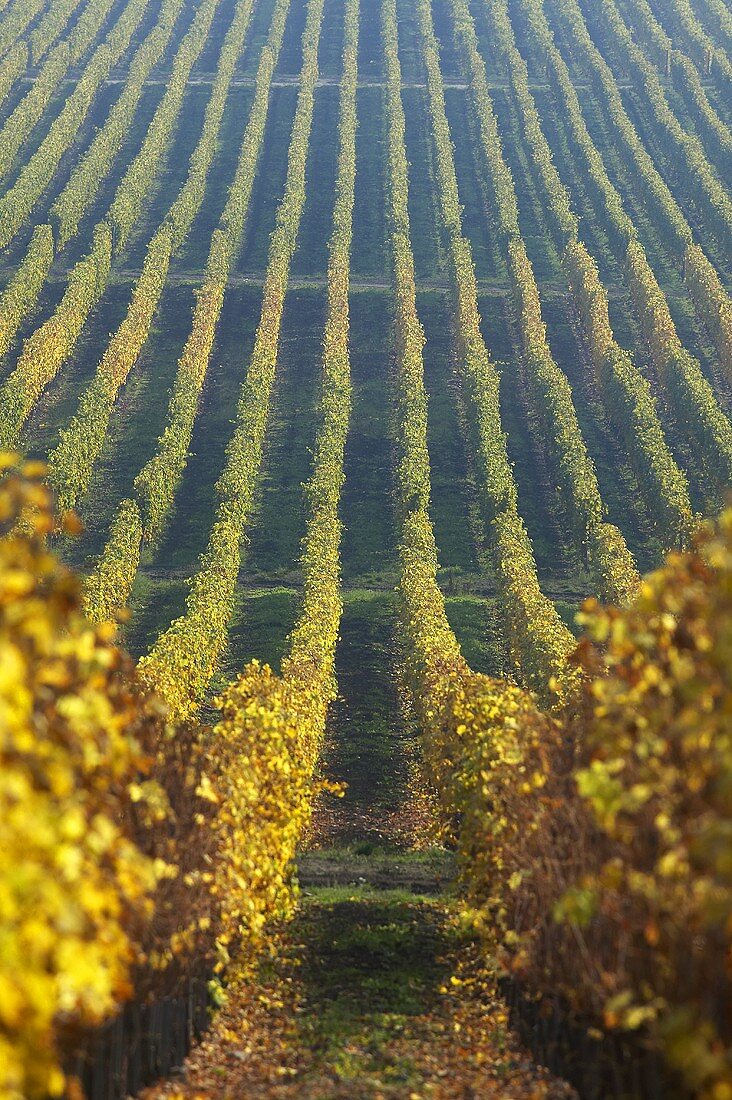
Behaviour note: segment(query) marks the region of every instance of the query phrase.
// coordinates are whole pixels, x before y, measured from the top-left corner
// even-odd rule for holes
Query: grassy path
[[[272,958],[264,963],[254,985],[230,998],[208,1039],[189,1057],[184,1078],[147,1093],[147,1097],[227,1098],[232,1097],[325,1100],[465,1100],[469,1098],[556,1098],[573,1096],[572,1090],[536,1067],[520,1049],[507,1028],[506,1009],[496,997],[490,977],[481,967],[473,944],[461,933],[449,907],[441,899],[401,891],[359,887],[313,890],[305,898],[297,920],[283,933]]]
[[[395,598],[391,592],[350,592],[345,602],[336,670],[340,693],[333,712],[330,743],[326,748],[326,768],[330,779],[347,784],[343,798],[323,808],[316,818],[316,842],[319,847],[347,847],[343,857],[347,859],[349,846],[356,845],[355,853],[367,855],[379,847],[409,844],[420,825],[414,822],[410,783],[416,763],[416,744],[404,722],[393,670]]]

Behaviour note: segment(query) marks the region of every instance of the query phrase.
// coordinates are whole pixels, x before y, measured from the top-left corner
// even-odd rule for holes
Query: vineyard
[[[732,1100],[732,190],[732,9],[717,0],[0,0],[0,1100],[299,1098],[373,1100],[604,1098]]]

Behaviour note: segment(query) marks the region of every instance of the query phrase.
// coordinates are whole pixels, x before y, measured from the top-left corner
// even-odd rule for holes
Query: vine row
[[[203,202],[229,88],[251,19],[253,0],[240,0],[220,53],[216,78],[206,110],[201,135],[190,160],[186,180],[159,228],[149,242],[140,276],[134,288],[127,314],[110,342],[93,379],[82,396],[78,410],[49,459],[49,475],[64,509],[75,508],[87,490],[94,466],[106,438],[109,423],[118,393],[138,359],[148,338],[153,319],[162,295],[172,254],[183,242]]]
[[[323,346],[323,380],[322,417],[316,443],[313,474],[307,488],[309,515],[302,560],[304,587],[301,611],[290,638],[280,677],[254,660],[223,696],[225,729],[238,731],[231,758],[235,807],[243,805],[240,790],[252,785],[250,775],[260,778],[242,832],[257,836],[256,866],[268,869],[271,882],[279,881],[270,870],[274,866],[283,885],[276,905],[270,904],[264,912],[267,917],[291,906],[291,868],[297,842],[309,820],[314,796],[320,787],[312,780],[324,737],[328,708],[335,695],[334,661],[342,606],[340,590],[340,525],[338,507],[343,476],[343,458],[351,405],[348,293],[356,163],[356,100],[359,14],[357,0],[345,0],[343,64],[340,99],[339,146],[333,231],[329,244],[327,320]],[[251,875],[251,857],[238,837],[229,832],[225,860],[219,864],[219,880],[228,886],[227,895],[239,896],[241,879]],[[240,935],[227,910],[224,915],[224,941]],[[272,774],[280,777],[277,802],[269,794]],[[259,769],[251,767],[268,746],[269,757]],[[264,830],[260,802],[269,795],[268,806]],[[276,769],[271,765],[275,750],[278,754]]]
[[[214,232],[207,262],[205,281],[197,293],[190,333],[180,359],[169,405],[168,420],[155,454],[138,475],[135,484],[142,508],[146,538],[154,544],[159,540],[173,504],[178,483],[185,466],[200,395],[208,369],[212,347],[223,305],[227,279],[243,233],[252,190],[263,143],[269,106],[270,88],[280,51],[290,0],[278,0],[273,15],[268,41],[263,50],[257,73],[254,99],[250,111],[233,182],[221,217],[219,229]]]
[[[637,307],[644,335],[654,363],[664,383],[674,410],[682,423],[689,423],[701,448],[701,458],[706,468],[706,480],[721,496],[732,483],[732,425],[717,404],[711,387],[702,374],[698,363],[683,347],[678,337],[667,304],[641,246],[633,241],[627,251],[627,270],[631,294]]]
[[[728,56],[732,53],[732,16],[722,0],[706,0],[700,5],[699,0],[694,0],[694,4],[699,19],[707,24],[711,23],[713,36],[719,39],[727,52]]]
[[[25,72],[29,61],[29,51],[25,42],[21,41],[15,45],[0,63],[0,107],[2,107],[10,92]]]
[[[126,315],[107,346],[92,381],[82,394],[77,411],[67,428],[61,431],[59,442],[48,458],[49,482],[55,489],[61,511],[75,509],[88,488],[96,460],[103,447],[117,394],[137,361],[149,336],[152,322],[165,286],[172,250],[172,235],[169,227],[163,226],[149,242],[140,276],[135,285]]]
[[[130,0],[117,24],[108,38],[95,52],[85,68],[82,76],[40,145],[20,171],[16,180],[0,199],[0,248],[6,247],[21,227],[39,198],[49,185],[62,157],[71,145],[87,117],[98,91],[114,65],[124,53],[147,8],[149,0]]]
[[[36,302],[54,259],[53,233],[50,226],[41,224],[34,228],[25,257],[0,295],[0,356],[4,356],[9,349],[23,321],[27,318]]]
[[[657,59],[657,66],[663,66],[682,98],[695,127],[706,147],[706,154],[712,164],[716,161],[727,176],[732,168],[732,137],[712,106],[700,79],[697,69],[692,62],[683,52],[674,49],[673,43],[647,0],[641,0],[629,7],[626,0],[620,0],[619,10],[631,31],[639,41],[645,42]],[[712,53],[707,54],[707,67],[711,67]],[[663,19],[668,18],[668,11],[664,11]]]
[[[105,288],[111,267],[112,247],[111,234],[108,226],[103,223],[96,227],[92,249],[74,268],[70,274],[66,290],[53,315],[36,330],[25,342],[17,364],[0,389],[0,446],[10,450],[16,445],[21,431],[37,399],[55,376],[74,348],[91,310],[98,302]]]
[[[526,681],[546,697],[551,691],[550,685],[561,677],[572,640],[553,606],[540,590],[532,548],[517,506],[517,492],[501,422],[498,373],[488,353],[480,328],[474,267],[469,243],[463,235],[454,166],[434,48],[431,57],[426,55],[442,217],[448,241],[455,292],[459,363],[479,446],[478,464],[480,489],[488,519],[488,526],[510,653]],[[388,3],[383,7],[383,34],[387,62],[389,154],[391,181],[391,216],[395,226],[392,244],[397,300],[397,349],[405,376],[411,380],[406,396],[409,406],[403,413],[405,441],[399,469],[401,482],[412,487],[414,504],[425,517],[417,517],[415,537],[435,541],[428,515],[429,489],[429,459],[426,449],[426,397],[424,393],[422,354],[424,337],[414,303],[414,268],[410,239],[408,205],[408,173],[404,143],[404,113],[401,97],[401,69],[398,56],[398,33],[394,7]],[[417,8],[422,27],[429,13],[425,6]],[[426,560],[436,564],[436,551],[431,550]]]
[[[204,0],[197,9],[193,21],[183,40],[174,60],[171,74],[167,82],[165,92],[146,134],[140,150],[125,171],[107,215],[112,229],[115,252],[121,251],[140,216],[145,198],[158,174],[161,161],[167,150],[182,109],[191,70],[203,50],[217,9],[221,0]]]
[[[5,13],[0,31],[0,57],[4,56],[16,43],[23,35],[45,6],[47,0],[27,0],[23,2],[17,0]]]
[[[728,378],[732,379],[732,303],[717,273],[699,246],[694,244],[688,246],[685,256],[685,278],[691,294],[698,306],[699,312],[704,314],[706,323],[718,350],[721,364]]]
[[[29,61],[34,66],[38,66],[50,48],[63,33],[73,15],[82,4],[84,0],[57,0],[49,8],[41,20],[28,37],[29,51]]]
[[[70,40],[60,42],[47,57],[30,89],[17,105],[0,130],[0,176],[5,176],[12,168],[19,151],[46,110],[52,98],[71,66],[93,42],[113,6],[114,0],[101,0],[98,4],[89,4],[83,13]],[[136,24],[131,25],[125,6],[117,25],[124,34],[129,26],[130,37]],[[130,0],[131,15],[140,17],[147,5],[146,0]]]
[[[650,332],[654,327],[659,308],[663,313],[662,330],[671,350],[679,347],[678,336],[669,311],[632,222],[625,211],[621,197],[610,181],[603,160],[590,136],[565,62],[554,42],[540,0],[523,0],[533,32],[545,48],[551,84],[559,98],[573,148],[578,154],[606,217],[615,251],[628,275],[631,247],[634,269],[648,273],[628,284],[633,292],[633,302],[643,329]],[[683,422],[687,423],[704,451],[710,442],[708,423],[718,422],[723,415],[697,361],[685,351],[680,360],[673,354],[662,357],[666,367],[682,362],[683,370],[670,376],[665,368],[659,376],[670,402]],[[687,283],[699,314],[709,323],[710,316],[702,286],[710,287],[717,300],[716,317],[723,316],[728,299],[711,264],[701,249],[693,244],[691,231],[675,201],[667,191],[668,204],[663,208],[678,227],[674,245],[684,258]],[[632,161],[634,168],[646,164],[661,190],[666,187],[640,142],[636,133],[622,107],[612,74],[592,43],[582,22],[576,39],[614,106],[612,117],[617,120],[618,130],[637,154]],[[709,465],[729,468],[730,454],[724,442],[726,431],[713,435],[713,446],[722,448],[718,454],[709,452]],[[722,324],[713,330],[722,361],[729,356],[729,332]],[[689,423],[689,409],[694,415]]]
[[[239,572],[243,534],[251,513],[261,462],[278,354],[280,330],[291,260],[295,250],[305,195],[305,177],[311,130],[324,0],[309,0],[303,39],[303,58],[296,111],[291,133],[284,194],[279,205],[270,245],[259,325],[236,412],[235,428],[227,446],[223,470],[216,484],[218,501],[206,551],[192,580],[185,614],[170,626],[140,663],[141,676],[167,701],[173,713],[182,716],[196,710],[210,682],[227,638]]]
[[[732,65],[724,49],[717,47],[711,37],[707,34],[688,0],[670,0],[661,11],[658,3],[654,0],[654,6],[658,18],[670,20],[671,30],[685,43],[685,50],[693,59],[700,70],[716,78],[718,72],[722,77],[722,83],[732,81]],[[732,47],[732,19],[724,8],[724,18],[729,28],[728,46]],[[715,6],[719,10],[723,9],[718,0],[708,0],[708,9],[714,20]],[[718,26],[721,31],[722,22]]]
[[[418,723],[427,775],[438,798],[446,830],[456,837],[461,871],[475,898],[488,870],[493,871],[490,854],[503,844],[503,834],[512,828],[511,820],[499,822],[494,799],[501,794],[493,775],[503,775],[508,759],[520,767],[510,771],[530,787],[529,773],[524,768],[523,739],[534,738],[539,719],[530,697],[510,683],[473,672],[465,660],[447,618],[444,599],[437,582],[438,554],[429,512],[430,470],[427,442],[427,405],[423,358],[424,334],[418,315],[407,202],[408,170],[404,140],[404,113],[400,95],[401,73],[396,45],[397,29],[396,0],[382,0],[382,29],[387,75],[388,207],[394,292],[398,442],[396,467],[397,517],[400,533],[400,629],[404,643],[406,683]],[[508,887],[500,872],[489,881],[491,894]],[[491,845],[485,845],[486,823],[490,822]]]
[[[568,380],[554,360],[546,338],[539,293],[534,274],[518,225],[515,190],[505,160],[502,167],[489,167],[488,178],[503,180],[504,193],[498,206],[500,221],[504,210],[509,210],[509,217],[500,228],[529,381],[533,409],[542,426],[542,433],[577,545],[582,547],[597,593],[618,603],[628,599],[638,578],[634,563],[618,529],[604,521],[604,507],[600,494],[596,473],[581,433]],[[482,147],[489,166],[503,159],[501,142],[485,81],[485,70],[479,66],[474,26],[467,8],[458,1],[454,9],[460,13],[458,35],[467,48],[472,87],[476,87],[472,74],[477,72],[480,91],[474,101]],[[576,234],[576,219],[559,181],[548,149],[540,143],[539,121],[527,111],[524,120],[533,132],[528,136],[534,155],[542,161],[542,178],[547,184],[548,198],[565,240]],[[504,27],[494,12],[493,30],[501,48],[506,49]],[[443,97],[439,75],[435,67],[434,87],[438,96]]]
[[[115,224],[109,211],[107,218],[96,226],[93,233],[94,243],[90,252],[72,271],[64,298],[51,317],[27,340],[15,369],[0,393],[0,439],[4,439],[7,446],[13,446],[35,402],[69,357],[93,307],[97,304],[106,287],[111,269],[111,258],[107,260],[100,242],[111,241],[112,254],[121,241],[115,238]],[[186,63],[193,64],[187,43],[196,58],[203,48],[218,0],[210,0],[198,10],[191,29],[182,46]],[[129,196],[130,182],[126,173],[117,189],[113,206],[126,209],[126,226],[129,231],[140,212],[142,189],[139,185]],[[164,149],[153,142],[145,182],[148,187],[152,183]],[[165,123],[165,134],[169,139],[171,122],[164,98],[155,117],[163,116]],[[91,278],[86,292],[79,283],[83,270]],[[32,291],[38,285],[37,280],[29,289],[26,308],[30,309]],[[139,0],[144,5],[149,0]],[[139,176],[134,182],[140,184]]]
[[[669,105],[657,73],[633,39],[621,17],[613,0],[603,7],[603,22],[604,32],[618,49],[633,83],[648,108],[659,133],[659,138],[663,151],[723,248],[728,248],[732,239],[732,204],[716,174],[710,166],[698,137],[684,131]]]
[[[553,232],[597,377],[599,393],[606,412],[622,436],[660,535],[667,546],[677,546],[689,538],[692,516],[686,479],[677,465],[666,442],[649,385],[628,354],[617,344],[610,324],[608,299],[595,263],[579,237],[579,222],[572,209],[572,197],[559,176],[529,87],[526,63],[517,50],[514,33],[504,5],[498,2],[493,6],[493,28],[498,47],[507,67],[523,133],[542,191]],[[456,0],[463,11],[463,38],[473,86],[481,84],[480,106],[490,109],[484,69],[477,61],[477,40],[464,0]],[[490,147],[483,139],[484,155],[491,156]],[[495,122],[488,128],[495,132]]]
[[[72,172],[66,184],[51,206],[50,219],[55,231],[57,247],[60,251],[76,233],[82,217],[98,192],[100,185],[109,173],[126,135],[133,123],[145,82],[152,68],[163,56],[182,8],[182,0],[164,0],[155,25],[136,52],[130,63],[124,87],[103,125]]]

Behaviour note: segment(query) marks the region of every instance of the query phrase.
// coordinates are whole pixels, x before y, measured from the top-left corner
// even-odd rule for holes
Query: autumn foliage
[[[701,536],[696,552],[671,557],[665,568],[645,579],[638,599],[627,613],[590,607],[583,618],[588,637],[579,654],[589,676],[587,715],[578,721],[585,757],[576,776],[578,788],[609,848],[604,863],[591,867],[578,887],[584,893],[590,944],[593,932],[614,945],[612,976],[603,973],[605,1022],[625,1024],[646,1021],[659,1033],[673,1062],[683,1069],[693,1087],[704,1095],[721,1096],[732,1086],[732,739],[732,510],[724,514],[718,532]]]
[[[35,533],[6,536],[0,543],[0,890],[2,899],[0,948],[0,1095],[40,1097],[59,1092],[62,1082],[55,1046],[56,1029],[71,1024],[92,1025],[104,1019],[128,992],[132,965],[139,960],[138,948],[143,928],[151,914],[150,894],[167,871],[165,863],[140,848],[135,835],[142,823],[170,812],[165,792],[151,777],[154,743],[162,726],[160,715],[137,696],[132,663],[114,644],[112,624],[93,627],[81,616],[79,582],[44,546],[43,537],[52,521],[47,491],[36,481],[13,476],[5,481],[0,496],[0,520],[6,533],[23,509],[35,509]]]
[[[581,617],[587,631],[576,654],[584,682],[571,710],[558,722],[541,714],[526,695],[495,684],[491,695],[476,680],[460,689],[461,722],[455,720],[455,698],[432,723],[427,756],[460,852],[473,917],[491,934],[499,927],[508,968],[528,986],[569,1006],[580,1018],[610,1028],[636,1030],[662,1048],[699,1096],[722,1097],[732,1081],[732,972],[730,965],[732,938],[732,721],[732,511],[726,512],[717,531],[701,535],[693,552],[672,555],[664,568],[646,578],[633,605],[624,611],[588,603]]]
[[[331,666],[340,605],[336,599],[329,651],[320,659],[317,639],[301,628],[282,680],[254,662],[223,695],[221,721],[212,729],[192,724],[170,725],[163,704],[140,685],[132,660],[114,644],[116,628],[110,621],[95,626],[83,615],[81,583],[46,546],[47,535],[59,526],[39,463],[7,476],[0,490],[0,801],[0,1096],[35,1098],[58,1094],[64,1086],[63,1064],[89,1030],[111,1017],[130,996],[149,1001],[184,993],[189,976],[215,978],[232,958],[245,963],[263,944],[272,920],[290,913],[293,899],[292,858],[318,784],[312,779],[327,706],[332,697]]]

